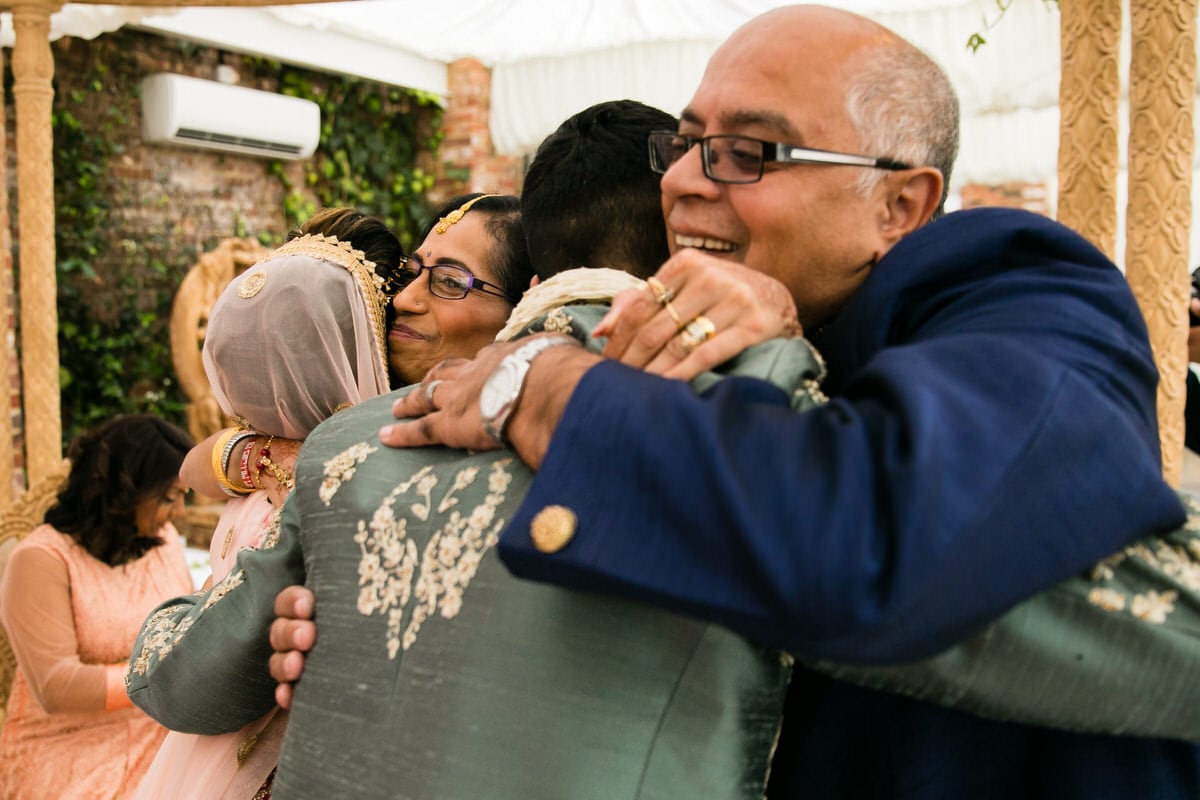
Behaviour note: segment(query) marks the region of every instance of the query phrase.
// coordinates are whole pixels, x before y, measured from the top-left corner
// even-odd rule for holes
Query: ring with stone
[[[706,316],[699,315],[682,327],[678,336],[680,344],[685,353],[689,354],[715,334],[717,328]]]
[[[716,326],[709,318],[703,315],[698,315],[687,324],[683,329],[702,342],[706,341],[716,334]]]
[[[675,296],[674,290],[667,288],[660,280],[653,276],[646,279],[645,283],[651,290],[657,303],[662,306],[666,307]]]

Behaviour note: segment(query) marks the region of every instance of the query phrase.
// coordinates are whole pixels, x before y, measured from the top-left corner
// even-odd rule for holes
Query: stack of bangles
[[[290,473],[270,459],[270,447],[276,437],[268,436],[256,459],[252,458],[254,440],[260,435],[250,430],[234,428],[222,433],[214,444],[212,452],[212,468],[221,491],[229,497],[242,497],[264,488],[261,479],[262,472],[268,472],[284,489],[291,490],[294,486],[294,479]],[[240,456],[239,475],[241,486],[234,482],[228,475],[232,455],[238,444],[247,440]]]

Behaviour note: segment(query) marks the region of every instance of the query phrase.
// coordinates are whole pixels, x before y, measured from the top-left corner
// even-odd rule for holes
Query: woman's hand
[[[266,491],[273,507],[280,508],[292,488],[288,483],[294,481],[295,464],[302,441],[269,437],[259,434],[249,443],[250,450],[246,460],[255,482]],[[263,463],[263,449],[270,447],[266,456],[273,468]],[[231,458],[231,470],[240,471],[240,463],[235,463],[235,459]]]
[[[795,305],[787,288],[775,278],[691,248],[684,248],[670,258],[644,288],[624,291],[614,299],[612,309],[595,329],[592,335],[609,337],[602,354],[627,364],[666,377],[688,380],[732,358],[749,347],[775,337],[802,335]]]
[[[292,479],[300,441],[257,434],[237,442],[231,451],[226,471],[226,477],[232,486],[250,491],[260,488],[266,491],[273,505],[280,507],[291,488],[285,482]],[[213,452],[223,434],[232,429],[226,428],[206,438],[188,452],[180,469],[180,478],[185,487],[212,499],[224,499],[227,495],[222,491],[213,469]],[[260,468],[263,449],[270,439],[268,460],[278,469]],[[243,457],[252,483],[247,484],[242,473]]]
[[[184,486],[210,499],[224,499],[225,497],[213,472],[212,463],[212,451],[221,435],[230,429],[225,429],[211,435],[194,446],[186,455],[180,469],[180,479]]]

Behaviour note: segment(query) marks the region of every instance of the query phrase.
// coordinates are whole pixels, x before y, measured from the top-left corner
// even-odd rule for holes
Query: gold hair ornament
[[[450,227],[460,221],[475,203],[486,198],[500,196],[496,194],[483,194],[466,202],[462,205],[439,219],[438,223],[434,226],[434,232],[440,235],[444,234]]]

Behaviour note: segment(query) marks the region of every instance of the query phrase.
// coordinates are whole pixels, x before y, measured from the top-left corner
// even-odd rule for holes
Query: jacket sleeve
[[[1200,686],[1195,679],[1196,630],[1200,629],[1200,495],[1180,491],[1189,518],[1183,527],[1134,543],[1085,574],[1074,576],[1019,604],[975,636],[929,659],[896,665],[862,666],[807,660],[805,666],[869,688],[884,690],[995,719],[1082,732],[1200,741]]]
[[[1109,264],[1077,265],[1059,251],[1078,247],[1023,233],[1004,245],[1017,255],[978,279],[959,263],[960,280],[876,292],[882,300],[844,311],[836,322],[850,330],[829,360],[831,373],[842,370],[830,403],[798,414],[756,380],[729,379],[698,395],[690,387],[607,362],[593,367],[577,385],[528,496],[500,541],[500,556],[517,576],[623,595],[724,624],[750,637],[803,655],[861,663],[894,662],[926,657],[969,635],[1020,601],[1086,568],[1131,541],[1182,523],[1181,503],[1161,478],[1154,413],[1156,376],[1140,316],[1120,273]],[[528,536],[533,518],[550,504],[569,507],[578,519],[574,539],[557,554],[540,553]],[[912,265],[886,262],[874,268],[883,283]]]
[[[229,574],[209,590],[164,602],[147,618],[134,645],[126,687],[132,702],[169,729],[208,735],[235,731],[264,715],[274,704],[275,683],[268,671],[270,625],[274,619],[274,597],[286,586],[303,583],[305,576],[296,525],[296,503],[285,503],[261,550],[243,549]]]

